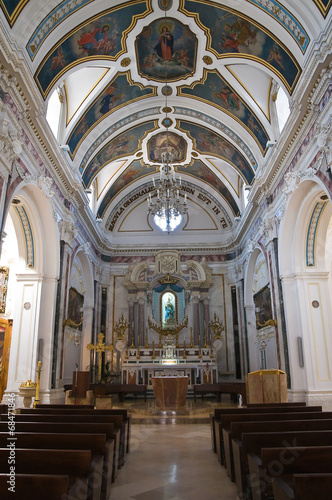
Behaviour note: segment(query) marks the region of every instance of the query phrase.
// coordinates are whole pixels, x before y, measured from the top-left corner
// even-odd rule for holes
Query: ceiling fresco
[[[138,1],[133,0],[120,8],[114,8],[104,12],[85,22],[76,27],[58,42],[46,56],[40,66],[35,76],[36,81],[45,97],[54,83],[67,71],[79,64],[86,63],[90,60],[96,59],[101,60],[105,59],[116,60],[119,56],[125,52],[125,42],[127,33],[135,23],[135,19],[137,15],[147,14],[146,6],[146,2]]]
[[[129,209],[132,218],[136,205],[142,213],[142,204],[153,189],[153,179],[158,175],[164,150],[172,152],[176,175],[181,177],[181,196],[188,193],[189,209],[199,206],[213,219],[219,240],[229,239],[238,226],[236,221],[246,209],[247,198],[282,131],[279,126],[276,103],[281,89],[291,104],[302,79],[307,55],[315,38],[315,24],[326,17],[331,7],[331,0],[307,0],[303,2],[252,0],[133,0],[129,1],[77,0],[44,0],[39,11],[34,0],[0,0],[0,7],[31,71],[31,79],[47,108],[53,93],[58,93],[61,109],[56,139],[72,169],[78,174],[84,189],[92,193],[91,209],[108,236],[114,239]],[[190,227],[194,229],[195,217],[190,218]],[[310,12],[314,12],[314,20],[311,25]]]
[[[98,124],[104,117],[109,115],[121,107],[128,105],[136,100],[145,98],[151,95],[155,95],[155,90],[151,87],[143,87],[139,84],[133,84],[129,79],[129,73],[118,74],[90,106],[84,113],[71,133],[67,141],[73,158],[79,145],[90,130]]]

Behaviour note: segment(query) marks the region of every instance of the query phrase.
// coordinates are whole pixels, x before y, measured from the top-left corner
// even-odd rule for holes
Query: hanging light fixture
[[[160,167],[159,179],[156,180],[153,178],[154,189],[153,196],[149,192],[148,203],[148,213],[154,216],[157,224],[165,231],[169,232],[175,229],[181,222],[182,216],[186,214],[188,209],[187,204],[187,196],[186,193],[183,200],[180,199],[181,177],[177,180],[175,176],[174,166],[172,164],[172,153],[167,151],[162,154],[162,160],[163,164]]]
[[[161,157],[162,163],[159,170],[159,177],[156,181],[153,177],[154,190],[150,192],[147,200],[148,204],[148,214],[153,215],[156,223],[163,231],[171,232],[181,223],[183,215],[187,214],[188,210],[187,203],[187,195],[180,197],[181,183],[181,177],[176,179],[174,167],[172,163],[172,154],[169,150],[168,137],[168,127],[171,122],[168,118],[168,109],[167,97],[169,93],[168,84],[168,55],[165,49],[165,108],[166,116],[163,122],[166,127],[166,151],[162,153]],[[166,6],[165,9],[165,26],[167,26],[166,17]],[[167,32],[163,35],[167,38]]]

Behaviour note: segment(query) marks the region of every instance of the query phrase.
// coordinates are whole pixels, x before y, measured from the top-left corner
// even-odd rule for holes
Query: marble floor
[[[204,423],[195,423],[198,415],[206,415],[206,407],[211,414],[211,407],[208,403],[195,405],[194,409],[189,401],[187,418],[193,417],[185,423],[179,423],[175,415],[165,422],[162,417],[158,423],[153,423],[149,415],[147,419],[138,419],[137,414],[155,413],[152,403],[131,405],[131,411],[136,407],[136,422],[132,425],[131,448],[124,466],[119,470],[117,479],[112,488],[109,500],[237,500],[236,485],[230,481],[225,470],[218,461],[216,454],[212,451],[210,429],[208,421]]]

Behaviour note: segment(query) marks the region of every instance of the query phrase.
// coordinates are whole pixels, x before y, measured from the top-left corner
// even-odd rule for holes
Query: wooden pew
[[[219,383],[205,383],[201,384],[195,384],[194,387],[194,401],[196,404],[196,399],[197,395],[201,395],[202,401],[204,395],[211,394],[215,395],[217,399],[217,403],[221,401],[221,394],[219,386]]]
[[[327,430],[323,431],[304,431],[268,432],[242,433],[241,438],[232,439],[232,444],[235,476],[235,480],[237,487],[239,498],[250,498],[250,491],[249,468],[247,455],[250,453],[260,456],[262,448],[267,447],[296,446],[302,446],[327,445],[332,446],[332,431]]]
[[[51,422],[58,423],[56,422],[71,423],[110,423],[114,424],[114,429],[113,438],[115,441],[115,454],[116,466],[114,480],[117,474],[117,469],[123,465],[123,458],[125,446],[125,427],[122,415],[80,415],[66,414],[62,415],[46,414],[31,413],[29,414],[15,414],[15,423],[22,422]],[[6,419],[5,415],[2,420]]]
[[[77,433],[88,434],[106,434],[106,460],[104,460],[104,474],[105,480],[103,485],[103,489],[106,499],[108,499],[110,495],[111,485],[115,481],[117,469],[117,461],[118,459],[115,445],[114,434],[114,423],[83,423],[71,422],[67,423],[61,422],[15,422],[15,432],[30,433],[30,432],[37,433],[73,434]],[[8,433],[8,422],[0,421],[0,433]]]
[[[69,475],[63,475],[15,474],[15,493],[9,490],[10,484],[7,482],[9,479],[7,474],[0,473],[0,482],[1,500],[12,500],[16,499],[33,500],[39,499],[56,500],[68,498],[69,482]]]
[[[305,431],[309,432],[316,431],[322,431],[327,430],[332,431],[332,420],[325,419],[311,419],[307,420],[275,421],[253,422],[231,422],[232,439],[241,439],[243,433],[262,433],[275,432],[279,433],[294,432],[301,432]]]
[[[68,492],[69,498],[80,500],[88,500],[88,479],[91,472],[91,452],[88,450],[52,450],[30,449],[25,449],[15,448],[15,473],[20,474],[24,474],[69,475],[69,490]],[[9,448],[0,448],[0,473],[10,474],[9,453]]]
[[[0,404],[0,415],[3,414],[9,413],[8,412],[8,406],[4,404]]]
[[[233,482],[235,481],[235,476],[233,455],[232,442],[233,438],[231,428],[230,429],[231,423],[240,422],[248,422],[248,415],[236,415],[227,415],[223,416],[222,428],[224,448],[226,469],[227,469],[227,473]],[[294,421],[303,420],[324,419],[328,419],[332,420],[332,412],[304,412],[299,414],[299,412],[294,412],[290,413],[264,413],[266,414],[256,413],[250,414],[250,422],[256,421],[259,422],[274,420],[272,421]]]
[[[43,449],[60,449],[83,450],[91,450],[93,472],[89,476],[89,481],[88,485],[89,493],[89,499],[94,500],[100,500],[102,493],[102,485],[104,474],[104,462],[107,458],[106,453],[106,434],[77,434],[31,433],[25,433],[15,432],[15,447],[22,449],[24,448]],[[10,440],[8,433],[0,433],[0,448],[5,448]]]
[[[65,409],[69,408],[74,409],[94,409],[94,405],[90,405],[68,404],[42,404],[38,403],[36,406],[36,408],[40,409],[45,408],[49,409],[51,408],[55,408],[59,409],[63,408]]]
[[[119,409],[115,408],[109,409],[81,409],[71,408],[71,405],[69,406],[58,408],[54,405],[52,405],[52,408],[41,408],[37,405],[36,409],[26,408],[21,408],[17,410],[21,414],[29,414],[33,413],[44,414],[65,414],[70,413],[74,415],[76,414],[83,415],[122,415],[125,425],[125,433],[126,435],[125,440],[126,444],[125,449],[125,453],[128,453],[130,449],[131,421],[131,415],[127,409]]]
[[[37,414],[44,415],[48,415],[52,414],[57,415],[69,415],[67,414],[76,415],[119,415],[123,417],[123,421],[121,425],[120,449],[119,452],[119,467],[121,467],[125,464],[126,455],[129,451],[130,447],[131,423],[131,416],[126,409],[84,409],[80,410],[67,408],[53,409],[40,408],[32,409],[22,408],[18,410],[19,414],[29,414],[33,415]]]
[[[268,407],[272,408],[274,407],[278,407],[285,406],[283,407],[292,406],[307,406],[307,403],[305,402],[278,402],[276,403],[247,403],[246,407],[247,406],[249,408],[254,407],[259,408]]]
[[[307,474],[293,474],[289,484],[281,478],[272,478],[272,483],[274,500],[311,500],[315,498],[322,500],[330,500],[332,487],[332,473],[309,473]]]
[[[196,397],[199,393],[203,399],[204,394],[215,394],[219,403],[221,400],[221,394],[230,394],[232,402],[237,402],[237,395],[241,394],[244,404],[246,401],[246,387],[245,383],[239,382],[225,382],[227,383],[195,384],[194,387],[194,400],[196,403]]]
[[[332,446],[314,446],[310,447],[291,447],[269,448],[262,448],[261,453],[261,457],[250,453],[248,457],[253,500],[262,500],[273,495],[272,477],[281,477],[288,483],[292,481],[291,475],[295,473],[299,474],[314,473],[330,473],[332,469]]]
[[[252,408],[216,408],[214,411],[214,418],[212,415],[210,422],[215,428],[213,433],[211,429],[211,433],[212,439],[215,438],[215,443],[212,443],[212,448],[217,450],[216,451],[218,459],[222,465],[225,465],[224,460],[222,425],[222,415],[239,414],[244,415],[246,414],[259,413],[263,414],[272,412],[270,407],[264,407],[258,408],[254,407]],[[273,408],[273,413],[300,412],[311,412],[322,411],[322,406],[298,406],[292,407],[281,405]]]

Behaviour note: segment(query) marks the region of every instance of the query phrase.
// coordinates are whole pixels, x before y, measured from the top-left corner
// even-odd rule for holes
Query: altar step
[[[167,424],[210,424],[209,416],[201,415],[191,415],[190,412],[187,415],[176,412],[173,413],[168,411],[163,414],[160,412],[156,412],[150,415],[146,415],[132,414],[132,424],[149,425],[158,424],[162,425]]]

